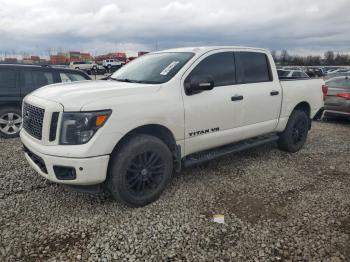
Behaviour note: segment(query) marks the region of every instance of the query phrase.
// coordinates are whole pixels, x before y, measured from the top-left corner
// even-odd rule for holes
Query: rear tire
[[[296,110],[292,112],[290,117],[285,130],[281,133],[278,141],[278,145],[280,149],[285,151],[294,153],[298,151],[302,148],[306,141],[309,128],[310,124],[310,120],[306,112],[300,110]]]
[[[141,207],[157,200],[171,179],[173,170],[173,164],[172,155],[167,145],[157,138],[149,135],[136,135],[124,144],[111,156],[106,184],[108,190],[114,198],[132,207]]]
[[[14,138],[19,136],[19,133],[22,126],[22,113],[20,109],[15,107],[5,107],[7,108],[0,109],[0,137],[7,138]]]

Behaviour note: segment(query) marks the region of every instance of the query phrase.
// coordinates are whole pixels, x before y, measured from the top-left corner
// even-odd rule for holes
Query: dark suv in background
[[[46,66],[25,65],[13,64],[0,64],[0,137],[9,138],[18,136],[22,123],[22,114],[21,110],[22,100],[25,96],[36,89],[46,85],[57,83],[77,81],[91,80],[90,76],[79,70],[77,70]]]

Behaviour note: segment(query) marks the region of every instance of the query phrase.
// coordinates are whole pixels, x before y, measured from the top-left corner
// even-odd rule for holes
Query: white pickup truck
[[[264,49],[237,47],[199,47],[167,50],[148,54],[133,61],[114,73],[109,81],[93,81],[51,85],[42,88],[25,97],[23,104],[23,128],[20,134],[24,146],[25,156],[29,163],[40,175],[54,182],[67,184],[86,189],[99,187],[108,190],[113,197],[131,206],[142,206],[156,200],[169,182],[173,173],[185,167],[275,140],[281,150],[296,152],[304,146],[311,124],[311,120],[323,106],[323,97],[327,89],[322,79],[288,81],[280,82],[274,62],[270,53]]]

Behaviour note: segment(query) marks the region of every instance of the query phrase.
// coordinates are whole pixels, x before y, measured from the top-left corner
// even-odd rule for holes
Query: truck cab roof
[[[258,48],[239,46],[200,46],[198,47],[194,47],[176,48],[170,49],[154,52],[155,53],[177,52],[191,52],[197,54],[195,55],[200,55],[208,52],[216,50],[229,49],[234,49],[238,50],[241,49],[254,51],[269,52],[268,50],[262,48]]]

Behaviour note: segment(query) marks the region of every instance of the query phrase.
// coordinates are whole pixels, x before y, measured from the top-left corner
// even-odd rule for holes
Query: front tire
[[[7,138],[14,138],[19,136],[19,133],[22,126],[22,113],[20,109],[13,107],[8,107],[6,108],[0,109],[0,137]]]
[[[139,207],[144,206],[158,199],[161,194],[172,177],[173,167],[172,155],[167,145],[157,138],[149,135],[136,135],[124,144],[111,157],[106,185],[108,190],[114,198],[132,207]]]
[[[278,145],[280,149],[285,151],[294,153],[298,151],[302,148],[306,141],[309,128],[310,124],[310,120],[306,112],[300,110],[296,110],[292,112],[290,117],[285,130],[281,133],[278,141]]]

